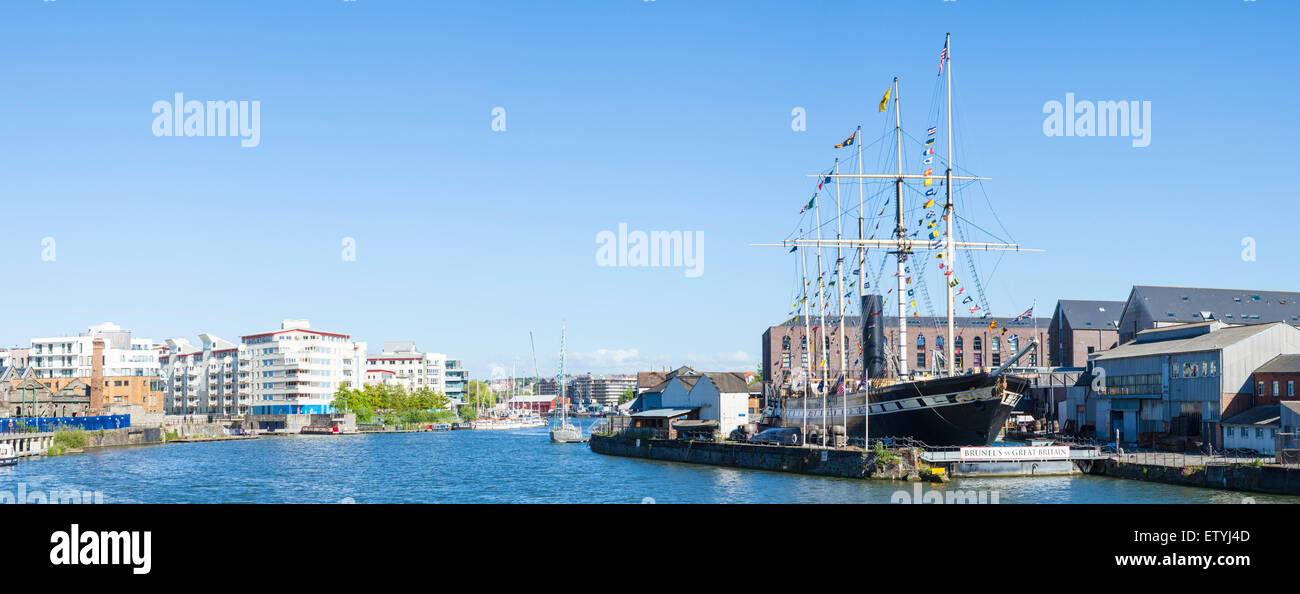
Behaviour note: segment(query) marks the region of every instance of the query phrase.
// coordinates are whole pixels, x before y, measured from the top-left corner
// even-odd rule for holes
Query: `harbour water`
[[[0,470],[0,495],[26,492],[90,491],[102,493],[103,503],[842,503],[890,503],[895,500],[911,501],[915,484],[840,479],[605,456],[593,453],[586,444],[550,444],[545,427],[512,431],[470,431],[342,436],[266,437],[256,440],[97,449],[84,454],[29,460]],[[922,485],[924,492],[974,491],[996,496],[998,503],[1185,503],[1300,502],[1300,498],[1231,492],[1089,476],[1064,477],[957,479],[944,486]]]

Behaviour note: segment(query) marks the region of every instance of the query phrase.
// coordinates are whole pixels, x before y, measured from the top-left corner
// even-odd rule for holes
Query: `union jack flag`
[[[1033,305],[1028,310],[1015,318],[1016,323],[1032,317],[1033,313]]]

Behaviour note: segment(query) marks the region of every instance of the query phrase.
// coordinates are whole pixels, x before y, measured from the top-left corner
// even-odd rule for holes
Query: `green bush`
[[[67,449],[83,449],[87,443],[87,435],[85,431],[80,429],[59,429],[55,434],[53,439],[55,446],[62,446]]]

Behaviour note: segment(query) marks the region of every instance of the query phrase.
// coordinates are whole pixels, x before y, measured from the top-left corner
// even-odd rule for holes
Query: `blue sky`
[[[1045,316],[1058,298],[1123,299],[1133,283],[1300,290],[1294,251],[1296,127],[1295,3],[1276,0],[1065,4],[1029,2],[733,2],[609,0],[580,2],[110,2],[13,0],[0,5],[0,189],[5,227],[0,246],[6,276],[0,342],[9,346],[111,320],[155,340],[211,332],[228,339],[277,327],[280,318],[309,317],[314,326],[371,342],[405,339],[465,360],[477,378],[514,362],[531,367],[527,332],[535,330],[543,374],[554,373],[560,323],[567,320],[571,371],[632,371],[660,365],[753,369],[763,331],[790,312],[793,256],[748,244],[785,238],[814,187],[804,175],[827,167],[838,153],[830,148],[861,123],[868,143],[884,129],[875,104],[893,76],[902,77],[904,126],[923,136],[944,32],[953,32],[959,166],[994,179],[984,185],[1010,238],[1047,253],[1007,257],[982,275],[995,315],[1015,315],[1036,300]],[[261,101],[261,146],[245,149],[233,138],[154,137],[151,105],[178,92],[188,99]],[[622,223],[632,229],[704,232],[704,275],[688,279],[680,268],[597,267],[595,236]],[[1046,137],[1042,130],[1044,102],[1078,99],[1151,101],[1152,144],[1134,149],[1127,138]],[[492,131],[491,109],[506,108],[506,132]],[[1242,261],[1242,237],[1256,239],[1257,261]],[[339,257],[345,236],[358,242],[355,262]],[[807,110],[807,130],[790,129],[794,107]],[[56,240],[56,261],[40,259],[46,236]]]

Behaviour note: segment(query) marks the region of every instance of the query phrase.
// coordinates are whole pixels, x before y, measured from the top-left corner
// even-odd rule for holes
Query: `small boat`
[[[18,460],[12,445],[3,442],[0,446],[0,467],[7,466],[12,466],[17,464]]]

